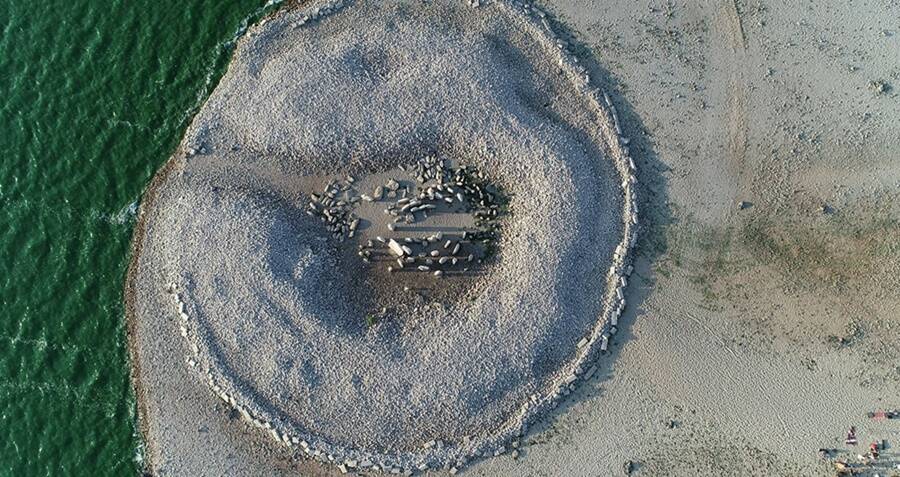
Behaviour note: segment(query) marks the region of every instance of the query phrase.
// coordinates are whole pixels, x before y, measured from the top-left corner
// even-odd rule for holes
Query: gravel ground
[[[628,161],[602,94],[590,88],[577,64],[563,54],[541,23],[542,13],[495,1],[475,9],[462,2],[426,4],[388,1],[350,4],[329,9],[284,9],[255,28],[240,42],[229,70],[187,131],[181,147],[157,178],[141,209],[127,291],[132,347],[143,420],[154,413],[159,431],[144,427],[153,463],[153,436],[166,429],[164,406],[191,407],[191,399],[165,400],[150,395],[161,380],[193,396],[202,381],[228,405],[214,411],[238,414],[287,445],[273,452],[301,452],[346,465],[404,470],[457,466],[477,456],[494,454],[567,393],[597,353],[621,307],[620,275],[626,272],[624,257],[633,237]],[[347,174],[363,177],[385,173],[432,152],[480,168],[512,198],[495,259],[448,298],[434,301],[428,293],[379,293],[400,286],[354,258],[357,241],[337,242],[303,209],[323,177]],[[388,312],[378,324],[368,327],[364,317],[386,305]],[[190,435],[167,436],[170,446],[183,446]],[[443,281],[426,275],[430,288],[441,288]],[[171,370],[171,353],[178,353],[180,370]]]

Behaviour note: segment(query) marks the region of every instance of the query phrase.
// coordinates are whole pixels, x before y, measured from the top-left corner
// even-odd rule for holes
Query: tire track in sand
[[[745,190],[744,168],[748,146],[748,100],[747,95],[748,87],[745,66],[747,62],[747,40],[738,8],[736,0],[730,0],[723,3],[722,12],[717,23],[722,27],[729,44],[730,58],[726,58],[729,67],[727,91],[727,157],[729,169],[733,176],[737,178],[739,187],[735,189],[735,193]]]

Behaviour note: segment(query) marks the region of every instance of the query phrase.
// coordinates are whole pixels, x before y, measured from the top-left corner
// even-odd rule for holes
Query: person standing
[[[846,445],[856,445],[858,442],[856,435],[856,431],[855,426],[851,426],[849,429],[845,442]]]

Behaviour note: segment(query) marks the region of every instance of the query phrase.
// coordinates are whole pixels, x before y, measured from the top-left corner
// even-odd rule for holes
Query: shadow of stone
[[[461,238],[461,233],[465,231],[472,232],[476,230],[469,227],[437,226],[402,225],[396,225],[396,232],[407,232],[420,234],[441,232],[445,234],[453,234],[458,237],[453,240],[457,240]]]
[[[618,323],[618,333],[610,339],[609,349],[592,362],[598,368],[591,379],[578,385],[574,392],[559,402],[554,410],[534,423],[523,438],[520,459],[527,458],[529,440],[553,427],[561,416],[576,406],[590,399],[603,396],[602,383],[614,376],[615,370],[614,364],[622,350],[623,344],[635,338],[632,327],[642,312],[642,305],[651,293],[655,282],[653,269],[655,264],[668,250],[667,229],[675,221],[668,200],[668,180],[664,174],[671,169],[662,162],[653,147],[652,135],[630,103],[624,96],[617,80],[594,56],[594,52],[567,27],[558,21],[552,10],[542,5],[554,32],[569,43],[574,54],[589,73],[592,84],[599,87],[609,95],[617,110],[623,133],[630,140],[629,147],[632,157],[636,164],[637,192],[640,225],[638,239],[632,252],[632,259],[635,269],[625,293],[627,305]],[[326,466],[314,465],[317,469],[332,475],[340,475],[339,471]],[[487,458],[474,458],[469,465],[476,465]],[[641,467],[641,462],[633,461],[633,470],[638,471]],[[447,471],[436,471],[428,475],[446,475]],[[432,229],[421,227],[417,231]],[[465,468],[460,473],[465,474]]]
[[[326,255],[324,248],[310,239],[308,247],[311,252],[320,255],[324,254],[335,261],[335,266],[312,271],[315,277],[298,280],[294,274],[298,263],[302,263],[301,248],[296,246],[296,237],[324,237],[317,219],[311,218],[293,204],[280,199],[273,201],[273,208],[282,211],[284,227],[268,237],[265,250],[268,270],[273,279],[291,289],[296,297],[314,295],[318,299],[305,302],[310,314],[319,317],[318,324],[332,332],[359,338],[366,333],[366,327],[362,321],[348,320],[347,316],[365,316],[366,312],[374,307],[372,294],[363,292],[368,289],[362,285],[364,277],[357,273],[340,273],[359,263],[354,250],[344,249]],[[267,290],[256,290],[254,297],[271,312],[268,316],[279,323],[284,331],[296,337],[302,336],[298,329],[293,312],[269,297]],[[339,297],[320,292],[321,283],[333,283],[336,288],[358,291],[354,294]]]
[[[552,413],[534,424],[523,439],[523,445],[527,446],[529,439],[552,428],[561,416],[578,404],[603,395],[602,383],[611,378],[615,372],[614,364],[622,350],[622,345],[635,338],[631,328],[643,311],[642,305],[651,292],[655,283],[653,268],[657,260],[668,251],[667,228],[675,222],[668,200],[668,181],[664,174],[670,170],[659,158],[653,147],[652,135],[623,93],[619,83],[594,55],[593,51],[560,22],[550,9],[543,7],[554,31],[572,46],[572,51],[589,73],[592,84],[598,86],[609,95],[617,110],[624,134],[630,141],[628,147],[636,164],[638,215],[641,225],[638,232],[638,239],[632,252],[632,261],[635,268],[625,292],[627,305],[618,323],[618,332],[610,340],[609,350],[594,360],[597,370],[588,382],[581,382],[572,394],[563,399]],[[633,462],[634,468],[639,469],[640,462]]]

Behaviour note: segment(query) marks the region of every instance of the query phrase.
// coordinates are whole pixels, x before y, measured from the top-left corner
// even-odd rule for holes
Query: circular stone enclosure
[[[626,256],[634,237],[633,165],[621,140],[615,112],[549,28],[542,11],[496,0],[474,7],[464,2],[387,1],[322,4],[281,10],[251,29],[239,43],[227,72],[188,129],[181,147],[155,182],[153,194],[142,204],[131,280],[133,320],[159,323],[156,334],[183,337],[187,367],[248,421],[301,452],[334,456],[335,463],[369,461],[384,468],[411,469],[457,464],[493,452],[547,410],[590,368],[621,312]],[[478,273],[444,280],[426,277],[433,289],[448,287],[445,294],[408,292],[356,257],[356,246],[367,237],[335,241],[317,219],[303,213],[312,193],[333,177],[381,177],[430,154],[482,170],[509,195],[509,213],[503,220],[496,256]],[[384,308],[380,322],[367,325],[366,316]]]

